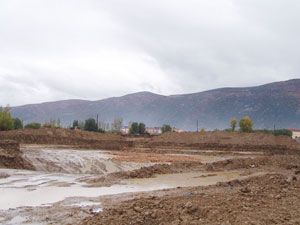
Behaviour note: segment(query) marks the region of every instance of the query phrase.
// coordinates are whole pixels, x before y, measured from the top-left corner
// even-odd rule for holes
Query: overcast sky
[[[73,98],[89,99],[93,100],[140,91],[150,91],[165,95],[196,92],[226,86],[249,86],[300,77],[300,0],[125,0],[1,0],[0,5],[0,104],[16,105]]]

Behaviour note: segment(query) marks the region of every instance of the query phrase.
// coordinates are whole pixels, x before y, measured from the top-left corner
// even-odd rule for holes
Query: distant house
[[[121,133],[124,134],[128,134],[129,132],[129,128],[130,130],[129,126],[125,126],[121,128]]]
[[[171,129],[173,130],[173,132],[181,133],[186,131],[178,128],[173,127],[175,128]]]
[[[300,129],[289,129],[292,133],[292,137],[293,139],[300,138]]]
[[[146,132],[152,135],[158,135],[162,133],[161,127],[146,127]],[[123,126],[121,129],[121,133],[124,134],[129,134],[130,128],[129,126]],[[174,127],[173,129],[172,127],[172,131],[175,132],[182,133],[180,132],[185,132],[184,130],[180,129]]]
[[[146,130],[146,132],[152,135],[157,135],[162,133],[161,128],[162,127],[147,127]]]

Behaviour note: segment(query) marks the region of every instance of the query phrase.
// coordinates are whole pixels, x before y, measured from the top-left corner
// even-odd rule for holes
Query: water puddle
[[[240,172],[235,172],[229,171],[231,172],[206,173],[198,172],[171,174],[158,175],[152,178],[138,179],[132,179],[125,182],[128,184],[133,185],[150,186],[159,184],[165,187],[171,188],[182,187],[207,186],[215,184],[219,182],[224,182],[229,181],[235,179],[241,178]]]
[[[223,172],[214,174],[204,173],[191,173],[173,174],[159,175],[153,178],[124,180],[120,185],[115,185],[108,187],[86,187],[84,183],[77,182],[78,175],[62,174],[41,174],[34,172],[21,174],[17,170],[15,176],[11,170],[6,172],[11,173],[11,176],[5,179],[1,180],[0,187],[0,194],[1,198],[0,205],[0,210],[7,210],[11,208],[45,206],[62,201],[67,198],[74,197],[84,197],[88,198],[134,192],[142,192],[166,189],[170,188],[194,186],[204,186],[239,178],[241,177],[240,172]],[[69,183],[69,186],[53,185],[54,180],[55,182],[62,181]]]

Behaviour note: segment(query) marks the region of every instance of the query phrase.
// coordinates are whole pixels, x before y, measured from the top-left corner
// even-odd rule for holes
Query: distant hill
[[[143,121],[149,126],[159,126],[165,123],[187,130],[195,130],[197,118],[199,121],[199,127],[207,129],[224,128],[228,127],[229,120],[233,117],[240,118],[245,115],[252,117],[256,128],[273,128],[274,124],[278,127],[293,128],[300,128],[300,79],[293,80],[273,83],[254,87],[240,88],[224,88],[189,94],[165,96],[156,94],[149,92],[142,92],[95,101],[75,100],[68,100],[38,104],[25,105],[12,108],[13,115],[22,118],[25,123],[34,121],[39,122],[43,122],[59,118],[64,125],[70,125],[74,119],[84,120],[89,117],[94,117],[98,114],[101,121],[111,122],[115,117],[122,117],[126,125],[130,121]]]

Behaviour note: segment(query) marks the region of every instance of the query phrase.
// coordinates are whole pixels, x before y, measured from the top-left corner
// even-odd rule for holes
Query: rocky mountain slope
[[[300,78],[288,81],[272,83],[255,87],[239,88],[225,88],[206,91],[197,93],[180,95],[165,96],[147,92],[141,92],[97,101],[69,100],[60,101],[14,107],[12,110],[14,116],[22,118],[25,123],[33,121],[42,122],[48,121],[51,119],[60,119],[63,125],[70,125],[74,119],[84,120],[89,117],[94,117],[98,114],[101,121],[111,122],[115,117],[123,117],[125,125],[130,121],[143,121],[149,126],[159,126],[164,123],[168,123],[174,126],[188,130],[196,130],[196,121],[199,120],[199,127],[208,129],[223,128],[227,127],[231,117],[239,118],[245,115],[248,115],[253,118],[256,128],[274,128],[272,126],[289,128],[300,127]]]

